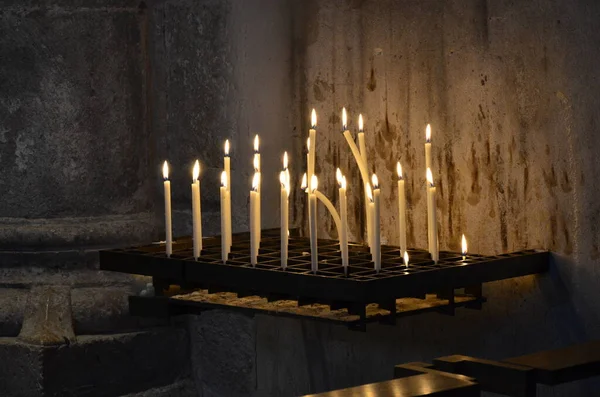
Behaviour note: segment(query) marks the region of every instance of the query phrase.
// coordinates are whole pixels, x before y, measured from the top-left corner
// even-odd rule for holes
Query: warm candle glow
[[[398,179],[401,180],[403,179],[403,176],[402,167],[400,163],[401,162],[397,162],[397,171]]]
[[[259,138],[258,134],[257,134],[254,139],[254,151],[257,152],[259,151]]]
[[[285,171],[281,171],[279,175],[279,179],[282,187],[286,188],[286,175]]]
[[[259,183],[259,174],[257,173],[255,173],[253,177],[252,184],[252,189],[253,191],[257,191]]]
[[[359,118],[358,122],[359,128],[359,132],[363,132],[364,131],[363,118],[362,114],[359,114]]]
[[[463,256],[466,256],[467,252],[467,241],[464,234],[462,236],[462,252]]]
[[[367,184],[365,188],[367,193],[368,198],[372,203],[373,201],[373,197],[372,190],[370,184]]]
[[[193,168],[193,181],[194,181],[198,180],[200,172],[200,165],[198,160],[196,160],[196,161]]]
[[[311,137],[307,138],[306,144],[307,146],[307,150],[310,151],[310,138]]]
[[[162,170],[164,179],[167,180],[169,176],[169,168],[166,159],[163,165],[163,169]]]
[[[227,174],[224,170],[221,174],[221,186],[226,188],[227,186]]]
[[[432,173],[430,168],[427,168],[426,175],[427,182],[429,183],[432,188],[434,186]]]
[[[302,178],[301,185],[301,189],[304,190],[307,188],[307,173],[304,173]]]
[[[426,142],[431,142],[431,128],[430,124],[427,124],[426,129]]]
[[[284,152],[283,161],[283,169],[286,170],[287,170],[288,166],[288,156],[287,152],[288,151]]]
[[[406,250],[404,253],[404,263],[407,267],[408,266],[409,260],[409,256]]]
[[[342,111],[342,121],[343,131],[347,130],[347,115],[345,107],[344,107]]]
[[[229,156],[230,146],[230,144],[228,138],[225,142],[224,146],[224,150],[225,156]]]
[[[312,129],[316,129],[317,121],[317,117],[315,109],[313,107],[311,114],[311,127]]]
[[[338,167],[336,170],[336,179],[338,183],[341,186],[343,176],[341,171]]]
[[[254,170],[255,172],[259,172],[259,168],[258,170],[259,164],[258,156],[256,153],[253,158],[253,164]]]
[[[374,175],[373,173],[372,178],[372,184],[374,189],[379,189],[378,178],[375,173]]]
[[[317,176],[313,174],[311,178],[311,184],[310,189],[311,187],[311,192],[313,193],[317,190],[318,186],[318,180]]]

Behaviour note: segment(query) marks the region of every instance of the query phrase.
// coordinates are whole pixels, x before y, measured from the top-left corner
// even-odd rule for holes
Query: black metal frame
[[[458,253],[442,251],[437,264],[432,261],[428,252],[417,249],[409,249],[410,263],[405,267],[398,247],[382,246],[382,269],[376,273],[367,246],[353,243],[349,245],[349,267],[346,275],[341,263],[339,243],[333,240],[319,240],[319,269],[315,274],[311,271],[310,243],[307,237],[290,237],[288,267],[281,269],[279,229],[263,230],[257,267],[250,266],[248,233],[235,234],[229,260],[223,265],[221,258],[220,237],[203,239],[203,252],[198,260],[193,259],[191,238],[182,238],[174,242],[171,258],[164,254],[164,244],[154,244],[130,248],[100,251],[100,269],[151,276],[158,296],[170,285],[177,285],[185,289],[203,288],[211,292],[232,292],[241,296],[256,295],[266,297],[270,300],[297,300],[299,305],[317,303],[330,305],[332,310],[344,308],[350,313],[358,315],[363,322],[367,321],[366,306],[374,303],[390,311],[390,316],[396,317],[397,300],[404,298],[424,298],[426,294],[436,293],[439,298],[447,299],[449,305],[454,305],[455,290],[464,288],[464,292],[480,305],[482,301],[482,283],[544,272],[549,268],[549,252],[528,250],[494,256],[470,255],[464,257]]]

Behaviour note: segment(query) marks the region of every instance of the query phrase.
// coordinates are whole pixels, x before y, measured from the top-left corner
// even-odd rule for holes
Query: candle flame
[[[225,156],[229,156],[230,146],[230,144],[228,138],[225,142],[224,146],[224,150]]]
[[[341,184],[341,182],[343,175],[339,167],[338,169],[337,167],[336,172],[336,178],[337,182]]]
[[[253,158],[253,164],[254,170],[255,172],[259,172],[259,164],[258,153],[256,153]]]
[[[363,132],[364,130],[364,125],[363,118],[362,114],[359,114],[358,124],[359,126],[359,132]]]
[[[431,142],[431,128],[430,124],[427,124],[426,129],[426,141],[427,143]]]
[[[288,167],[288,156],[287,151],[284,152],[283,161],[283,168],[285,171]]]
[[[467,241],[464,234],[462,236],[462,254],[465,255],[467,254]]]
[[[311,127],[312,129],[316,129],[317,123],[317,117],[315,109],[313,107],[311,114]]]
[[[194,181],[198,180],[200,172],[200,165],[198,160],[196,160],[196,161],[193,168],[193,181]]]
[[[429,186],[432,187],[434,186],[432,173],[430,168],[427,168],[426,175],[427,182],[431,185]]]
[[[345,107],[344,107],[342,111],[342,121],[343,131],[347,130],[347,113]]]
[[[226,171],[222,171],[221,176],[221,186],[226,188],[227,186],[227,173]]]
[[[258,133],[256,136],[255,134],[254,143],[254,151],[257,152],[259,151],[259,138]]]
[[[286,186],[286,175],[285,171],[281,171],[279,175],[279,179],[282,186],[283,187],[285,188]]]
[[[409,263],[409,256],[406,250],[404,253],[404,263],[407,267]]]
[[[252,190],[257,192],[259,183],[260,176],[259,178],[259,173],[255,172],[252,181]]]
[[[302,190],[306,190],[307,186],[307,173],[304,173],[302,179],[301,184],[301,188]]]
[[[373,174],[372,177],[372,184],[374,189],[378,189],[379,187],[378,176],[377,178],[376,174]]]
[[[401,162],[397,162],[397,171],[398,179],[401,180],[403,179],[403,176],[402,167],[400,163]]]
[[[164,179],[167,180],[169,176],[169,169],[167,161],[165,159],[162,170]]]
[[[313,174],[311,178],[311,182],[310,187],[312,193],[313,193],[317,190],[318,186],[318,180],[317,176]]]
[[[342,178],[341,184],[341,188],[346,189],[346,178],[344,175]]]
[[[370,202],[373,202],[373,197],[372,190],[370,184],[367,184],[365,188],[367,193],[368,199],[369,197]]]

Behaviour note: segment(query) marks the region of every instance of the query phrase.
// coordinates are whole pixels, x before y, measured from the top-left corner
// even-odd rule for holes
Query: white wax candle
[[[227,193],[226,202],[227,224],[226,232],[227,236],[227,247],[228,253],[230,252],[232,243],[232,235],[231,202],[231,173],[230,148],[229,140],[226,140],[224,150],[224,170],[227,175]]]
[[[433,253],[432,242],[433,241],[432,234],[432,214],[433,210],[432,208],[431,193],[429,180],[429,176],[431,172],[429,168],[427,168],[426,177],[426,185],[427,219],[427,230],[428,252]]]
[[[307,141],[308,151],[308,161],[307,165],[308,171],[308,180],[310,181],[315,171],[316,147],[316,132],[317,118],[315,109],[312,109],[311,116],[311,127],[309,130],[309,137]]]
[[[193,182],[191,186],[192,190],[192,204],[193,226],[193,254],[195,259],[198,259],[201,253],[202,247],[202,236],[201,213],[200,188],[199,176],[200,170],[200,166],[198,161],[196,161],[193,170]]]
[[[373,220],[373,253],[374,259],[375,269],[378,273],[381,269],[381,239],[380,216],[381,210],[380,195],[380,191],[377,176],[373,173],[373,188],[374,186],[373,195],[373,214],[372,212]]]
[[[165,250],[166,254],[169,258],[172,253],[172,229],[171,206],[171,190],[170,181],[168,180],[169,174],[169,170],[167,161],[165,161],[163,165],[164,189],[165,220],[165,241],[166,239]]]
[[[310,218],[309,220],[310,234],[311,256],[311,268],[314,274],[318,269],[318,257],[317,234],[317,198],[315,193],[318,187],[318,181],[316,175],[313,175],[310,182],[309,191],[310,191],[309,196]]]
[[[428,213],[428,217],[430,228],[430,238],[429,251],[433,260],[437,263],[439,258],[439,254],[437,236],[436,208],[436,188],[433,182],[433,177],[430,169],[428,167],[427,172],[427,179],[429,187],[428,189],[429,193],[428,198],[430,211]]]
[[[258,184],[256,188],[257,195],[255,208],[258,215],[255,221],[257,244],[257,250],[260,246],[261,238],[261,229],[262,231],[261,222],[261,156],[259,150],[259,137],[257,134],[254,139],[254,167],[255,171],[258,175]]]
[[[358,144],[361,156],[366,169],[368,172],[368,160],[366,147],[366,143],[364,131],[364,123],[363,119],[362,114],[359,114],[358,126],[359,130],[358,135]],[[368,209],[368,205],[365,205],[365,215],[367,227],[367,240],[368,244],[372,252],[373,240],[373,236],[372,229],[370,225],[372,224],[371,213]],[[366,185],[364,189],[364,197],[365,203],[368,203],[368,198]]]
[[[346,178],[342,174],[340,169],[338,167],[336,174],[337,179],[339,184],[340,214],[341,229],[340,238],[340,247],[342,259],[342,265],[343,265],[345,274],[347,274],[347,268],[349,264],[348,249],[348,242],[347,231],[348,227],[347,222],[347,209],[346,186]]]
[[[432,168],[431,165],[431,128],[430,124],[427,124],[426,129],[426,141],[425,145],[426,163],[426,168]]]
[[[288,210],[289,183],[287,177],[286,171],[281,171],[280,176],[280,181],[281,185],[280,192],[280,239],[281,261],[281,265],[284,270],[287,266],[288,252],[288,217],[289,219]]]
[[[250,226],[249,224],[250,232],[250,250],[251,262],[252,266],[256,266],[257,262],[258,249],[256,231],[256,218],[257,214],[256,210],[257,192],[256,190],[258,185],[258,175],[259,174],[255,173],[253,179],[252,185],[252,189],[250,193]]]
[[[398,214],[399,236],[400,255],[407,250],[406,235],[406,216],[405,187],[405,183],[402,172],[402,168],[399,162],[397,163],[398,185]]]
[[[229,251],[228,246],[227,226],[228,222],[227,209],[227,175],[224,170],[221,175],[220,199],[221,221],[221,246],[222,260],[224,264],[226,263]]]

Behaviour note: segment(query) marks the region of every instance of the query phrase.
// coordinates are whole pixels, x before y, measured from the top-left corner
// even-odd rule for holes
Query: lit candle
[[[408,267],[409,261],[409,256],[407,251],[404,251],[404,263],[406,267]]]
[[[199,176],[200,172],[200,166],[197,159],[193,168],[193,182],[191,186],[192,190],[192,204],[193,226],[193,254],[195,259],[198,259],[201,253],[202,247],[202,234],[201,213],[200,190]]]
[[[166,239],[165,250],[166,254],[169,258],[172,253],[172,229],[171,206],[171,188],[169,178],[169,168],[166,160],[163,165],[164,189],[165,218],[165,241]]]
[[[405,182],[403,177],[402,168],[400,162],[397,162],[398,188],[398,215],[399,235],[399,239],[400,253],[407,251],[406,234],[406,213],[405,190]]]
[[[252,182],[252,188],[250,194],[250,247],[251,265],[254,266],[257,264],[258,247],[257,242],[256,218],[257,216],[257,192],[259,180],[259,176],[258,173],[255,173]]]
[[[364,162],[361,154],[350,132],[347,128],[347,115],[346,110],[344,107],[342,110],[342,132],[349,146],[357,164],[359,168],[364,187],[366,193],[369,183],[369,179],[367,167],[366,163]],[[370,238],[371,233],[369,231],[370,227],[370,223],[367,218],[367,243],[370,247],[372,245]],[[368,200],[365,200],[365,204],[367,207],[367,216],[368,218]]]
[[[349,260],[348,255],[347,218],[347,211],[346,188],[346,178],[342,174],[339,168],[336,171],[336,176],[339,187],[340,211],[341,224],[340,241],[340,247],[342,259],[342,265],[343,265],[345,274],[347,274],[347,269]]]
[[[466,260],[467,252],[467,241],[464,234],[462,236],[461,246],[462,244],[462,259],[465,260]]]
[[[280,181],[281,185],[280,198],[280,229],[281,251],[281,265],[284,270],[287,266],[288,253],[288,223],[289,199],[290,185],[287,160],[287,152],[285,152],[283,162],[284,169],[280,173]]]
[[[380,190],[377,177],[374,173],[372,176],[373,192],[373,211],[371,215],[373,219],[372,224],[373,240],[373,255],[374,259],[375,269],[378,273],[381,269],[381,239],[380,216]]]
[[[439,251],[437,235],[436,207],[436,188],[433,182],[433,178],[432,173],[430,167],[427,170],[427,181],[429,185],[428,192],[429,190],[429,208],[432,210],[428,213],[429,223],[431,227],[430,238],[431,238],[429,251],[434,262],[437,263],[439,256]]]
[[[311,180],[315,170],[316,146],[316,132],[317,118],[315,109],[312,109],[311,116],[311,127],[309,131],[309,137],[307,141],[308,155],[308,161],[307,165],[308,169],[308,179]],[[312,142],[312,147],[310,146]]]
[[[426,129],[426,141],[425,145],[426,163],[426,168],[431,168],[431,128],[430,124],[427,124]]]
[[[224,170],[221,174],[220,201],[221,217],[221,242],[222,260],[225,265],[227,260],[228,248],[228,241],[227,232],[228,218],[226,210],[227,208],[227,174]]]
[[[254,157],[253,162],[255,173],[258,174],[258,183],[256,189],[257,194],[256,203],[256,211],[258,215],[255,223],[257,243],[257,250],[260,246],[261,240],[261,230],[262,232],[261,223],[261,162],[259,148],[259,138],[257,134],[254,139]]]
[[[228,253],[230,252],[232,243],[232,230],[231,207],[231,179],[230,156],[230,145],[229,140],[226,140],[224,147],[224,170],[227,176],[227,192],[226,203],[227,225],[226,233],[227,237],[227,249]]]
[[[310,234],[311,256],[311,268],[314,274],[318,269],[318,258],[317,235],[317,198],[315,193],[318,188],[318,180],[316,175],[312,175],[310,182],[309,191],[309,205],[310,209],[309,211],[310,215],[309,222]]]
[[[366,145],[364,130],[364,123],[362,114],[359,114],[358,125],[359,132],[358,133],[358,138],[359,148],[365,169],[368,170],[368,163]],[[367,224],[367,236],[368,244],[371,248],[372,252],[372,245],[373,233],[370,226],[372,223],[371,217],[371,213],[368,209],[368,206],[365,206],[365,213]],[[364,188],[364,197],[365,203],[368,203],[367,191]]]

